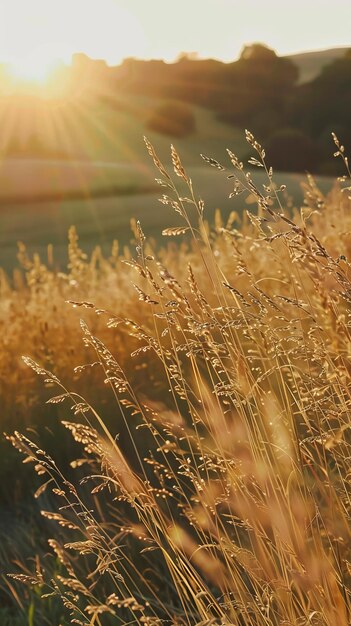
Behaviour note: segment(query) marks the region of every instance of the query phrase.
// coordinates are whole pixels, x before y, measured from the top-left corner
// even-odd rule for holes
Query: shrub
[[[179,102],[165,102],[158,106],[151,114],[147,123],[148,129],[157,132],[161,134],[179,138],[188,136],[195,131],[195,118],[191,107]]]
[[[272,134],[267,147],[267,153],[269,161],[274,168],[284,171],[307,171],[315,170],[319,161],[319,153],[318,148],[312,139],[300,131],[293,128],[281,129]]]

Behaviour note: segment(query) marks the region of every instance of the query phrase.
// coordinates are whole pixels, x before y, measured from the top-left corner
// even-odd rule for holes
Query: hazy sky
[[[114,0],[0,0],[0,61],[9,62],[19,71],[40,75],[57,59],[68,63],[74,51],[82,51],[95,58],[104,58],[111,64],[116,64],[125,56],[151,57],[172,60],[182,51],[198,51],[201,56],[232,60],[236,58],[244,44],[256,41],[265,42],[282,54],[314,49],[351,45],[351,0]]]

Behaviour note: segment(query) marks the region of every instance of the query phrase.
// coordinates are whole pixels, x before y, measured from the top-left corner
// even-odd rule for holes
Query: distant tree
[[[191,107],[179,102],[165,102],[155,108],[148,120],[147,125],[149,129],[165,135],[176,137],[185,137],[195,131],[195,118]]]
[[[278,58],[274,50],[263,44],[259,43],[255,43],[253,44],[244,46],[241,52],[240,57],[241,60],[258,61],[269,61]]]
[[[147,123],[147,128],[163,135],[168,135],[171,137],[186,137],[195,131],[195,118],[191,107],[181,102],[164,102],[153,110]]]
[[[277,56],[275,52],[262,44],[254,44],[249,46],[245,46],[239,60],[231,65],[227,75],[222,78],[226,81],[223,85],[223,94],[219,102],[221,119],[237,124],[251,125],[253,119],[260,115],[269,116],[276,115],[284,122],[288,102],[290,98],[298,78],[298,69],[289,59]]]
[[[267,146],[267,161],[273,168],[285,171],[315,171],[319,163],[320,157],[319,151],[317,146],[312,139],[300,131],[293,128],[287,128],[276,131],[271,137]]]
[[[346,136],[342,137],[344,142],[351,142],[351,53],[349,49],[344,56],[325,66],[318,77],[309,83],[298,88],[296,92],[292,108],[292,122],[316,138],[320,137],[333,126],[344,127]]]
[[[262,44],[256,43],[244,47],[237,65],[249,81],[258,80],[262,86],[266,85],[268,89],[275,87],[285,88],[289,88],[298,82],[298,70],[295,64],[287,58],[277,56],[274,50]]]
[[[199,59],[199,53],[195,51],[186,52],[182,51],[183,52],[180,52],[176,59],[176,62],[193,61],[198,61]]]

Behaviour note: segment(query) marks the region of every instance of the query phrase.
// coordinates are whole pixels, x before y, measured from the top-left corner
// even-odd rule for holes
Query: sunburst
[[[8,64],[8,71],[12,78],[17,82],[29,82],[37,84],[43,84],[57,67],[60,62],[51,60],[47,61],[44,55],[29,55],[14,60]]]

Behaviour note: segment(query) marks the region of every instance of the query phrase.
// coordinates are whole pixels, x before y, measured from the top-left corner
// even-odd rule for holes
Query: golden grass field
[[[336,157],[344,159],[346,176],[325,196],[310,176],[305,181],[303,206],[292,207],[266,161],[262,148],[248,132],[246,138],[253,155],[251,171],[261,167],[267,182],[257,184],[233,153],[229,153],[232,167],[226,171],[210,154],[203,166],[217,174],[217,193],[230,182],[232,193],[242,201],[243,211],[234,211],[224,220],[217,211],[213,227],[207,220],[207,210],[174,148],[171,154],[172,168],[165,168],[149,142],[146,147],[156,168],[168,224],[164,248],[149,239],[140,222],[134,222],[134,250],[113,248],[107,257],[98,248],[88,258],[80,249],[74,228],[70,231],[68,271],[58,271],[20,250],[21,271],[15,271],[13,285],[2,273],[0,317],[2,411],[9,441],[24,455],[26,477],[34,464],[40,486],[35,494],[42,505],[51,557],[38,550],[34,561],[6,555],[13,576],[3,583],[18,597],[18,603],[30,624],[51,623],[54,598],[63,600],[56,623],[90,625],[131,624],[193,626],[348,626],[350,622],[351,562],[350,519],[350,372],[351,230],[348,162],[336,137]],[[46,398],[51,430],[58,420],[76,442],[61,453],[58,437],[46,453],[34,431],[46,412],[38,407]],[[22,433],[10,434],[16,418]],[[24,591],[21,583],[28,583],[33,591]],[[27,355],[19,365],[19,354]]]

